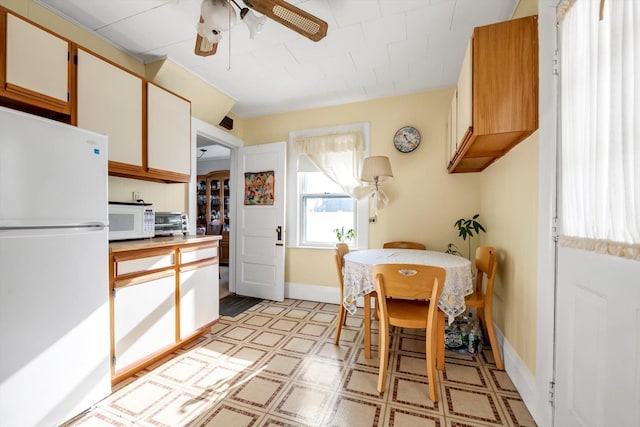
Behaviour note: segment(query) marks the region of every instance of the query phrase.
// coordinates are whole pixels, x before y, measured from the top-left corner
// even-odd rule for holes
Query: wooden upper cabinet
[[[143,79],[82,49],[78,49],[77,58],[77,126],[107,135],[109,139],[108,155],[110,172],[119,171],[123,173],[143,173],[143,151],[142,147],[143,135]]]
[[[71,110],[71,90],[72,74],[70,57],[71,47],[70,42],[38,26],[0,9],[0,35],[3,39],[0,45],[0,80],[2,84],[0,91],[0,100],[4,105],[50,117],[60,119],[60,115],[68,117],[61,119],[70,123]]]
[[[458,84],[457,115],[458,140],[457,149],[448,166],[449,172],[475,172],[483,170],[535,131],[538,127],[538,23],[537,16],[527,17],[475,28],[471,45],[471,67],[463,65]],[[470,95],[465,95],[464,87],[469,81],[468,77],[462,78],[472,69],[471,82],[472,90]],[[470,104],[472,111],[470,124],[465,132],[465,114]]]
[[[189,182],[191,166],[191,107],[190,102],[176,95],[149,82],[147,86],[147,141],[148,167],[150,175],[171,176],[175,182]]]

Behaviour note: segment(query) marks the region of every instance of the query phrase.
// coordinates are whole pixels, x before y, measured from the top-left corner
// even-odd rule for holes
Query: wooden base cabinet
[[[180,293],[180,340],[187,340],[197,333],[199,329],[208,324],[211,320],[219,318],[219,286],[212,286],[211,283],[218,283],[219,273],[219,267],[216,259],[217,253],[216,248],[205,247],[180,248]]]
[[[219,317],[218,237],[159,238],[149,241],[112,243],[110,255],[110,289],[112,384],[119,382],[174,351],[187,342],[207,332]]]
[[[115,289],[113,294],[114,304],[114,357],[113,362],[115,372],[120,371],[124,368],[146,358],[150,355],[169,348],[175,344],[175,274],[171,273],[165,277],[154,279],[138,284]]]

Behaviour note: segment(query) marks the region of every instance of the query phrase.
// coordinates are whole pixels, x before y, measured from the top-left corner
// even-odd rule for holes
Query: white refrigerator
[[[107,137],[68,125],[0,107],[0,426],[55,426],[89,408],[111,392],[109,356],[110,352],[108,280],[108,230]]]

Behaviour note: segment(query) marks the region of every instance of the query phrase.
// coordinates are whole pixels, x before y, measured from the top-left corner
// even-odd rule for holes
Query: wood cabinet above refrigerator
[[[482,171],[535,131],[538,127],[538,48],[537,15],[475,28],[473,37],[469,44],[457,86],[449,123],[452,153],[448,166],[449,173]]]
[[[73,47],[71,42],[25,19],[19,17],[0,7],[0,104],[5,106],[65,122],[70,124],[72,113],[72,94],[73,68],[70,60]]]

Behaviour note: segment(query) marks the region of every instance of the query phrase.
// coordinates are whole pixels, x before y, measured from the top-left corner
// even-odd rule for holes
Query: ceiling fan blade
[[[199,33],[196,38],[194,53],[197,55],[207,57],[205,56],[210,56],[215,54],[217,50],[218,43],[210,43],[205,37],[204,39]],[[202,16],[200,16],[200,23],[203,23],[204,21]]]
[[[328,29],[328,23],[282,0],[244,0],[245,4],[256,11],[267,16],[285,26],[314,41],[318,41],[325,37]]]

